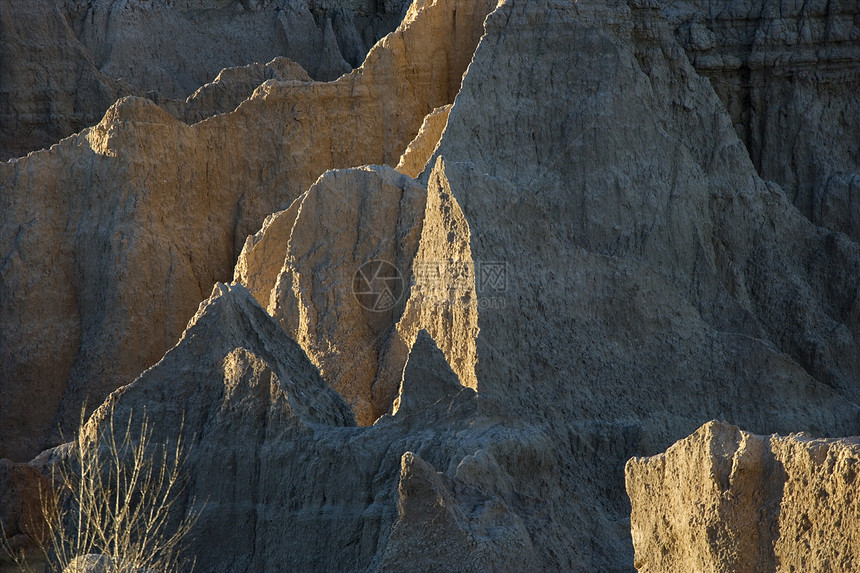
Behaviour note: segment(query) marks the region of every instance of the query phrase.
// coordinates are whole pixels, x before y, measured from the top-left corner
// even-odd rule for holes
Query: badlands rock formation
[[[332,80],[360,65],[372,45],[399,24],[409,4],[408,0],[393,0],[378,4],[373,0],[352,0],[344,3],[325,0],[39,0],[30,1],[4,0],[0,3],[0,111],[0,161],[48,146],[98,121],[119,96],[146,94],[156,100],[171,99],[183,100],[218,75],[222,68],[269,62],[280,55],[296,61],[317,80]],[[223,109],[224,99],[209,109],[198,99],[191,117],[197,120],[234,108]],[[235,105],[250,95],[257,83]]]
[[[632,459],[626,466],[627,488],[632,504],[631,528],[636,557],[635,565],[640,573],[709,572],[731,571],[736,573],[804,571],[851,572],[860,567],[860,498],[857,494],[857,474],[860,469],[860,440],[856,438],[831,440],[815,439],[805,434],[761,436],[744,432],[729,424],[710,422],[663,453],[651,458]]]
[[[402,156],[397,166],[397,170],[414,178],[418,177],[424,170],[428,161],[432,155],[446,127],[451,106],[447,105],[439,108],[427,115],[417,137],[411,142]]]
[[[804,431],[827,436],[860,434],[860,246],[853,238],[811,222],[777,183],[762,179],[712,82],[698,74],[677,38],[677,24],[653,0],[619,0],[418,0],[397,32],[376,45],[360,69],[329,84],[267,81],[237,111],[188,127],[145,100],[123,100],[95,129],[0,170],[4,251],[0,300],[4,446],[22,456],[50,440],[47,420],[142,374],[110,395],[84,428],[90,440],[144,408],[157,423],[155,440],[170,441],[184,430],[191,445],[186,493],[176,510],[203,509],[189,547],[202,571],[312,570],[633,571],[634,557],[623,471],[628,458],[656,454],[715,417],[762,434]],[[362,299],[358,270],[382,256],[403,278],[403,298],[381,310]],[[180,324],[212,282],[227,276],[241,247],[232,285],[218,284],[179,337]],[[41,380],[43,411],[23,410]],[[392,170],[409,146],[411,179]],[[46,467],[69,454],[61,445],[40,457]],[[662,482],[664,499],[675,499],[671,483]]]
[[[83,401],[94,407],[110,392],[156,362],[176,340],[188,318],[216,280],[228,280],[242,245],[270,213],[286,208],[327,169],[367,164],[396,164],[429,112],[453,101],[493,1],[440,0],[415,4],[398,30],[375,47],[361,68],[331,84],[267,81],[237,110],[188,127],[146,99],[120,99],[96,126],[44,152],[0,165],[0,418],[0,455],[24,461],[55,440],[58,421],[67,431]]]

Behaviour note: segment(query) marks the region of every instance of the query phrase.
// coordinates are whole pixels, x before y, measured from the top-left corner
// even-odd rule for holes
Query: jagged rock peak
[[[410,352],[404,371],[399,394],[393,405],[394,415],[407,416],[435,406],[449,407],[453,401],[461,392],[474,396],[474,391],[461,385],[457,377],[446,360],[444,355],[428,332],[422,328],[419,332]]]
[[[103,413],[109,404],[121,399],[128,409],[134,409],[132,395],[167,390],[177,373],[190,370],[197,372],[196,389],[200,396],[194,405],[201,410],[211,407],[205,399],[222,392],[225,401],[245,399],[236,392],[254,392],[264,405],[269,400],[273,405],[280,404],[293,416],[305,423],[319,423],[341,426],[355,425],[352,413],[337,393],[328,386],[297,343],[285,334],[243,285],[216,283],[209,298],[202,302],[177,344],[157,365],[147,371],[131,385],[121,389],[100,408]],[[196,368],[195,362],[203,362]]]
[[[327,172],[290,208],[267,220],[262,231],[247,241],[236,268],[235,280],[248,285],[257,298],[280,323],[286,332],[299,341],[332,387],[338,390],[352,406],[361,424],[370,425],[390,408],[392,396],[385,405],[374,404],[373,389],[377,379],[379,355],[387,349],[392,330],[402,314],[425,211],[426,192],[419,183],[385,165]]]
[[[182,0],[153,0],[128,2],[124,0],[33,0],[25,5],[15,0],[0,1],[0,56],[4,63],[0,76],[4,97],[0,106],[0,161],[50,145],[94,123],[119,96],[142,95],[161,101],[179,115],[195,121],[225,110],[225,99],[198,99],[187,109],[179,103],[226,68],[266,62],[281,55],[296,61],[317,80],[330,81],[359,65],[375,42],[396,28],[410,0],[391,0],[377,6],[376,0],[358,0],[335,8],[326,0]]]

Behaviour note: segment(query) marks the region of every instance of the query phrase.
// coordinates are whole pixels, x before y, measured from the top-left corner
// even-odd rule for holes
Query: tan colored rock
[[[635,564],[639,572],[722,572],[855,571],[860,563],[860,504],[856,484],[860,451],[859,439],[814,439],[806,435],[776,436],[753,435],[727,424],[712,421],[656,457],[631,459],[626,466],[627,491],[632,503],[631,528],[636,555]]]
[[[429,191],[407,178],[381,166],[326,174],[288,209],[270,217],[255,237],[249,237],[237,264],[234,280],[248,287],[255,297],[278,319],[286,331],[301,344],[328,382],[350,402],[361,425],[370,424],[393,407],[409,352],[420,328],[427,328],[442,347],[462,383],[474,387],[475,348],[474,343],[477,317],[473,270],[468,244],[468,227],[455,200],[446,189],[442,164],[432,174]],[[381,294],[385,283],[368,284],[369,294],[356,296],[356,278],[366,262],[366,279],[378,270],[391,274],[395,286],[391,303],[371,297]]]
[[[390,407],[390,401],[381,409],[372,404],[372,388],[377,375],[379,355],[389,342],[394,326],[402,314],[414,257],[418,247],[427,195],[421,185],[388,167],[371,167],[353,170],[328,172],[289,209],[269,219],[255,238],[249,238],[237,265],[235,280],[248,286],[258,299],[281,324],[286,332],[301,344],[323,376],[352,406],[361,425],[371,424]]]
[[[125,99],[114,105],[99,125],[44,152],[0,166],[0,332],[16,334],[0,337],[0,455],[23,460],[54,441],[57,423],[69,430],[84,399],[91,405],[156,361],[172,345],[212,282],[229,277],[241,245],[269,214],[287,207],[327,169],[396,162],[430,111],[453,100],[471,54],[482,33],[482,20],[494,1],[436,0],[415,6],[398,31],[385,38],[371,52],[362,68],[330,84],[268,81],[234,112],[187,127],[147,100]]]
[[[396,169],[401,172],[411,177],[416,178],[423,172],[426,165],[435,150],[447,124],[450,105],[435,109],[426,116],[419,132],[415,139],[411,142],[401,157]]]
[[[373,0],[356,0],[336,10],[325,0],[243,0],[194,1],[148,0],[140,3],[117,0],[36,0],[25,4],[7,0],[0,5],[3,15],[0,50],[4,64],[0,74],[0,161],[46,147],[97,122],[118,97],[144,94],[173,108],[190,96],[224,69],[285,56],[300,63],[316,80],[333,80],[360,64],[374,43],[396,28],[409,4],[408,0],[394,0],[378,7]],[[210,102],[209,97],[190,102],[187,118],[195,121],[234,109],[241,99],[227,109],[223,95]],[[249,89],[236,91],[247,99],[258,83]]]
[[[352,427],[347,402],[325,385],[304,352],[242,286],[219,287],[165,359],[114,394],[90,422],[88,432],[104,429],[108,405],[123,415],[145,406],[158,421],[158,440],[178,434],[183,415],[194,444],[187,494],[210,499],[190,548],[201,571],[388,569],[630,571],[635,563],[623,477],[628,458],[657,453],[716,416],[763,433],[808,430],[823,435],[858,434],[859,246],[849,238],[815,227],[774,185],[760,179],[724,107],[707,80],[697,75],[655,1],[504,0],[490,16],[430,165],[420,178],[428,193],[408,300],[371,388],[380,410],[398,400],[398,411],[366,427]],[[265,84],[233,114],[206,120],[192,129],[228,128],[243,145],[233,149],[231,173],[286,179],[285,171],[244,170],[243,163],[284,141],[319,144],[313,159],[386,139],[386,119],[411,117],[412,133],[397,132],[400,149],[377,150],[389,166],[396,162],[428,113],[461,85],[453,64],[472,56],[466,52],[438,53],[440,29],[460,35],[464,6],[438,2],[413,5],[401,30],[372,51],[364,68],[331,84]],[[288,277],[277,244],[290,240],[304,208],[300,199],[251,240],[248,262],[239,269],[260,299],[277,276]],[[444,90],[430,79],[403,87],[424,98],[425,108],[364,116],[364,131],[338,131],[355,120],[357,105],[389,106],[378,84],[398,98],[399,78],[383,72],[395,64],[448,85]],[[328,217],[385,179],[398,177],[377,167],[324,176],[344,182],[343,197],[314,209]],[[268,105],[297,120],[266,131],[261,145],[240,126]],[[345,261],[351,244],[336,233],[300,233],[309,248]],[[304,90],[330,95],[331,121],[289,94]],[[348,112],[336,105],[343,83],[352,81]],[[133,136],[105,128],[97,141],[113,142]],[[314,123],[318,138],[296,137],[302,123]],[[357,321],[344,319],[328,337],[342,336]],[[296,309],[340,308],[317,300]],[[314,274],[323,288],[328,284],[324,266]],[[103,145],[117,159],[120,147]],[[425,261],[432,272],[414,272]],[[385,244],[383,233],[369,244]]]
[[[481,412],[502,410],[529,421],[546,420],[556,451],[565,453],[556,478],[572,499],[555,519],[568,525],[573,546],[586,548],[582,570],[614,570],[631,566],[620,470],[628,457],[659,450],[717,416],[763,433],[805,430],[829,436],[858,433],[859,322],[860,246],[812,225],[774,185],[761,181],[710,82],[696,74],[655,2],[572,3],[507,1],[486,20],[487,34],[475,55],[434,156],[443,160],[446,185],[468,221],[470,257],[474,264],[477,315],[475,377]],[[428,328],[443,350],[446,341]],[[599,509],[575,501],[588,499]]]
[[[258,86],[268,80],[309,82],[313,81],[300,65],[284,57],[278,57],[264,65],[256,63],[245,66],[223,69],[213,81],[202,86],[185,100],[155,99],[158,104],[179,119],[190,124],[198,122],[214,115],[231,112],[243,102],[250,97]]]

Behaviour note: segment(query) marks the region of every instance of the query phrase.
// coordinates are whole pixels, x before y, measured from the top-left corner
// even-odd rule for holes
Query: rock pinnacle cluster
[[[0,160],[0,239],[0,459],[0,519],[9,545],[35,555],[39,492],[72,454],[68,441],[85,406],[84,436],[94,439],[116,425],[139,426],[145,410],[155,444],[183,438],[188,454],[174,517],[199,516],[182,549],[201,571],[469,571],[688,572],[855,571],[860,565],[860,500],[857,495],[860,413],[860,16],[853,2],[650,0],[242,0],[39,0],[26,8],[0,0]]]

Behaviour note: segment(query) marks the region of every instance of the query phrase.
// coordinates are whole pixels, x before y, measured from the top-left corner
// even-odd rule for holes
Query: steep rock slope
[[[697,71],[708,78],[729,111],[738,134],[747,147],[752,161],[763,179],[779,182],[796,207],[816,224],[860,238],[860,140],[857,135],[860,124],[860,36],[856,3],[849,0],[821,2],[796,2],[789,0],[735,0],[719,3],[690,0],[661,0],[661,5]]]
[[[530,420],[546,420],[557,438],[560,478],[578,499],[596,498],[593,505],[568,523],[578,544],[593,547],[586,568],[605,570],[623,567],[627,534],[620,468],[631,454],[664,447],[717,415],[759,431],[809,430],[830,435],[857,433],[860,251],[854,242],[811,225],[774,185],[761,181],[711,85],[695,73],[654,3],[508,2],[487,21],[487,32],[457,98],[436,155],[444,159],[444,176],[468,223],[478,305],[475,373],[479,395]],[[453,335],[463,347],[475,331],[465,326]],[[506,281],[498,277],[501,262]]]
[[[452,107],[444,134],[421,179],[427,195],[407,301],[376,375],[387,384],[405,361],[389,414],[365,429],[350,426],[347,403],[328,390],[296,344],[243,286],[218,287],[166,358],[110,398],[86,428],[94,435],[105,428],[111,407],[120,420],[143,405],[161,421],[159,440],[177,436],[184,416],[189,434],[195,436],[188,493],[210,498],[192,547],[203,571],[360,569],[631,571],[634,563],[623,477],[628,457],[656,453],[716,416],[761,432],[807,430],[833,435],[859,432],[857,379],[860,249],[851,239],[813,226],[775,186],[760,179],[729,117],[707,80],[696,74],[655,2],[504,0],[486,20],[486,32]],[[305,279],[302,269],[282,275],[294,226],[305,204],[298,200],[251,241],[242,276],[260,299],[276,276]],[[384,189],[379,180],[399,180],[389,171],[374,168],[327,175],[320,181],[356,184],[329,212]],[[285,87],[267,83],[233,115],[205,122],[198,128],[241,115],[283,94]],[[302,232],[321,252],[344,258],[340,245]],[[304,309],[325,308],[329,301],[310,298]],[[406,18],[406,28],[420,21],[417,9]],[[414,132],[433,105],[415,117]],[[216,479],[226,463],[230,479]],[[442,75],[451,87],[460,77]]]
[[[170,0],[36,0],[27,3],[5,0],[0,5],[0,52],[4,64],[0,70],[0,89],[5,97],[0,102],[0,161],[48,146],[86,127],[94,125],[119,96],[145,94],[156,100],[185,99],[225,68],[266,62],[283,55],[299,63],[315,80],[332,80],[360,65],[371,47],[383,36],[396,28],[408,8],[409,0],[395,0],[377,6],[373,0],[360,0],[341,4],[317,0],[174,1]],[[231,109],[201,107],[204,102],[197,100],[194,117],[201,119]]]
[[[82,400],[94,405],[155,361],[172,345],[193,310],[215,280],[228,278],[242,244],[268,214],[287,207],[327,169],[365,164],[395,164],[429,112],[453,100],[482,31],[482,22],[494,1],[427,0],[414,4],[400,28],[377,45],[361,68],[333,83],[266,82],[236,111],[189,127],[146,100],[127,98],[113,106],[99,125],[48,150],[0,166],[0,449],[0,455],[25,460],[56,438],[50,436],[58,421],[70,423]]]
[[[730,571],[739,573],[805,571],[851,572],[860,567],[860,500],[856,492],[860,441],[856,438],[831,440],[815,439],[803,434],[787,436],[757,436],[723,423],[711,422],[657,456],[630,460],[626,467],[627,490],[632,502],[631,524],[638,571],[666,573],[697,571],[704,573]]]
[[[393,412],[371,427],[344,431],[371,461],[371,438],[386,444],[386,463],[367,470],[362,462],[348,476],[374,474],[374,486],[355,484],[352,494],[366,500],[359,507],[386,508],[380,524],[351,529],[351,541],[333,537],[332,546],[356,551],[356,540],[372,539],[375,557],[362,553],[356,562],[394,571],[408,563],[436,563],[440,569],[491,568],[507,562],[512,570],[554,568],[578,571],[630,571],[633,563],[622,471],[629,456],[654,453],[717,415],[762,431],[807,429],[831,435],[858,432],[856,356],[858,245],[813,226],[775,187],[760,180],[710,83],[696,74],[654,4],[507,0],[487,19],[485,31],[426,176],[427,201],[409,297],[395,333],[401,344],[387,355],[408,355],[400,392],[409,393],[410,349],[426,348],[426,329],[439,346],[432,368],[442,380],[421,384],[440,397],[432,414],[414,415],[409,397],[394,394]],[[335,566],[311,539],[297,568]],[[467,389],[454,392],[445,360],[462,384],[478,390],[472,407]],[[317,499],[313,491],[296,486],[294,499]],[[273,250],[287,233],[270,225]],[[297,450],[324,459],[316,442]],[[299,221],[301,204],[281,216]],[[427,375],[412,364],[417,380]]]
[[[837,399],[833,389],[849,400],[858,399],[858,290],[860,251],[855,243],[812,226],[775,189],[758,178],[709,83],[695,74],[654,6],[611,2],[567,8],[562,2],[506,5],[509,19],[496,15],[488,23],[488,35],[497,33],[501,41],[482,43],[451,113],[437,156],[444,158],[446,179],[469,224],[474,264],[501,260],[509,264],[504,294],[508,307],[479,313],[478,388],[489,394],[514,395],[525,411],[577,403],[570,379],[585,382],[591,400],[579,402],[581,411],[649,415],[653,410],[634,387],[629,401],[617,393],[618,382],[642,377],[661,393],[697,397],[699,384],[734,379],[729,387],[769,398],[786,391],[786,407],[780,424],[815,411],[803,397],[811,392],[826,404]],[[744,401],[724,402],[726,393],[698,403],[678,402],[679,414],[693,408],[743,410]],[[508,56],[516,52],[541,53],[543,58],[525,64]],[[815,414],[832,431],[834,410]],[[853,426],[856,407],[850,406],[843,421]],[[601,398],[601,387],[612,388],[612,403]],[[550,68],[556,82],[537,81]],[[751,371],[742,366],[749,361],[764,369]],[[546,109],[554,109],[555,121],[546,122]],[[684,348],[709,348],[688,356]],[[761,402],[748,413],[761,417]],[[580,49],[560,49],[566,40]],[[821,381],[811,380],[801,365]],[[497,82],[480,81],[491,74]]]
[[[474,388],[475,334],[477,327],[477,311],[467,225],[460,209],[437,175],[426,188],[384,166],[328,172],[288,209],[270,216],[256,235],[248,238],[235,268],[234,281],[247,287],[257,299],[303,347],[326,380],[348,400],[361,425],[371,424],[393,407],[410,349],[420,329],[427,329],[438,342],[463,384]]]
[[[422,173],[440,140],[446,126],[451,105],[448,105],[437,109],[427,115],[417,136],[409,145],[397,164],[397,170],[414,178]]]

